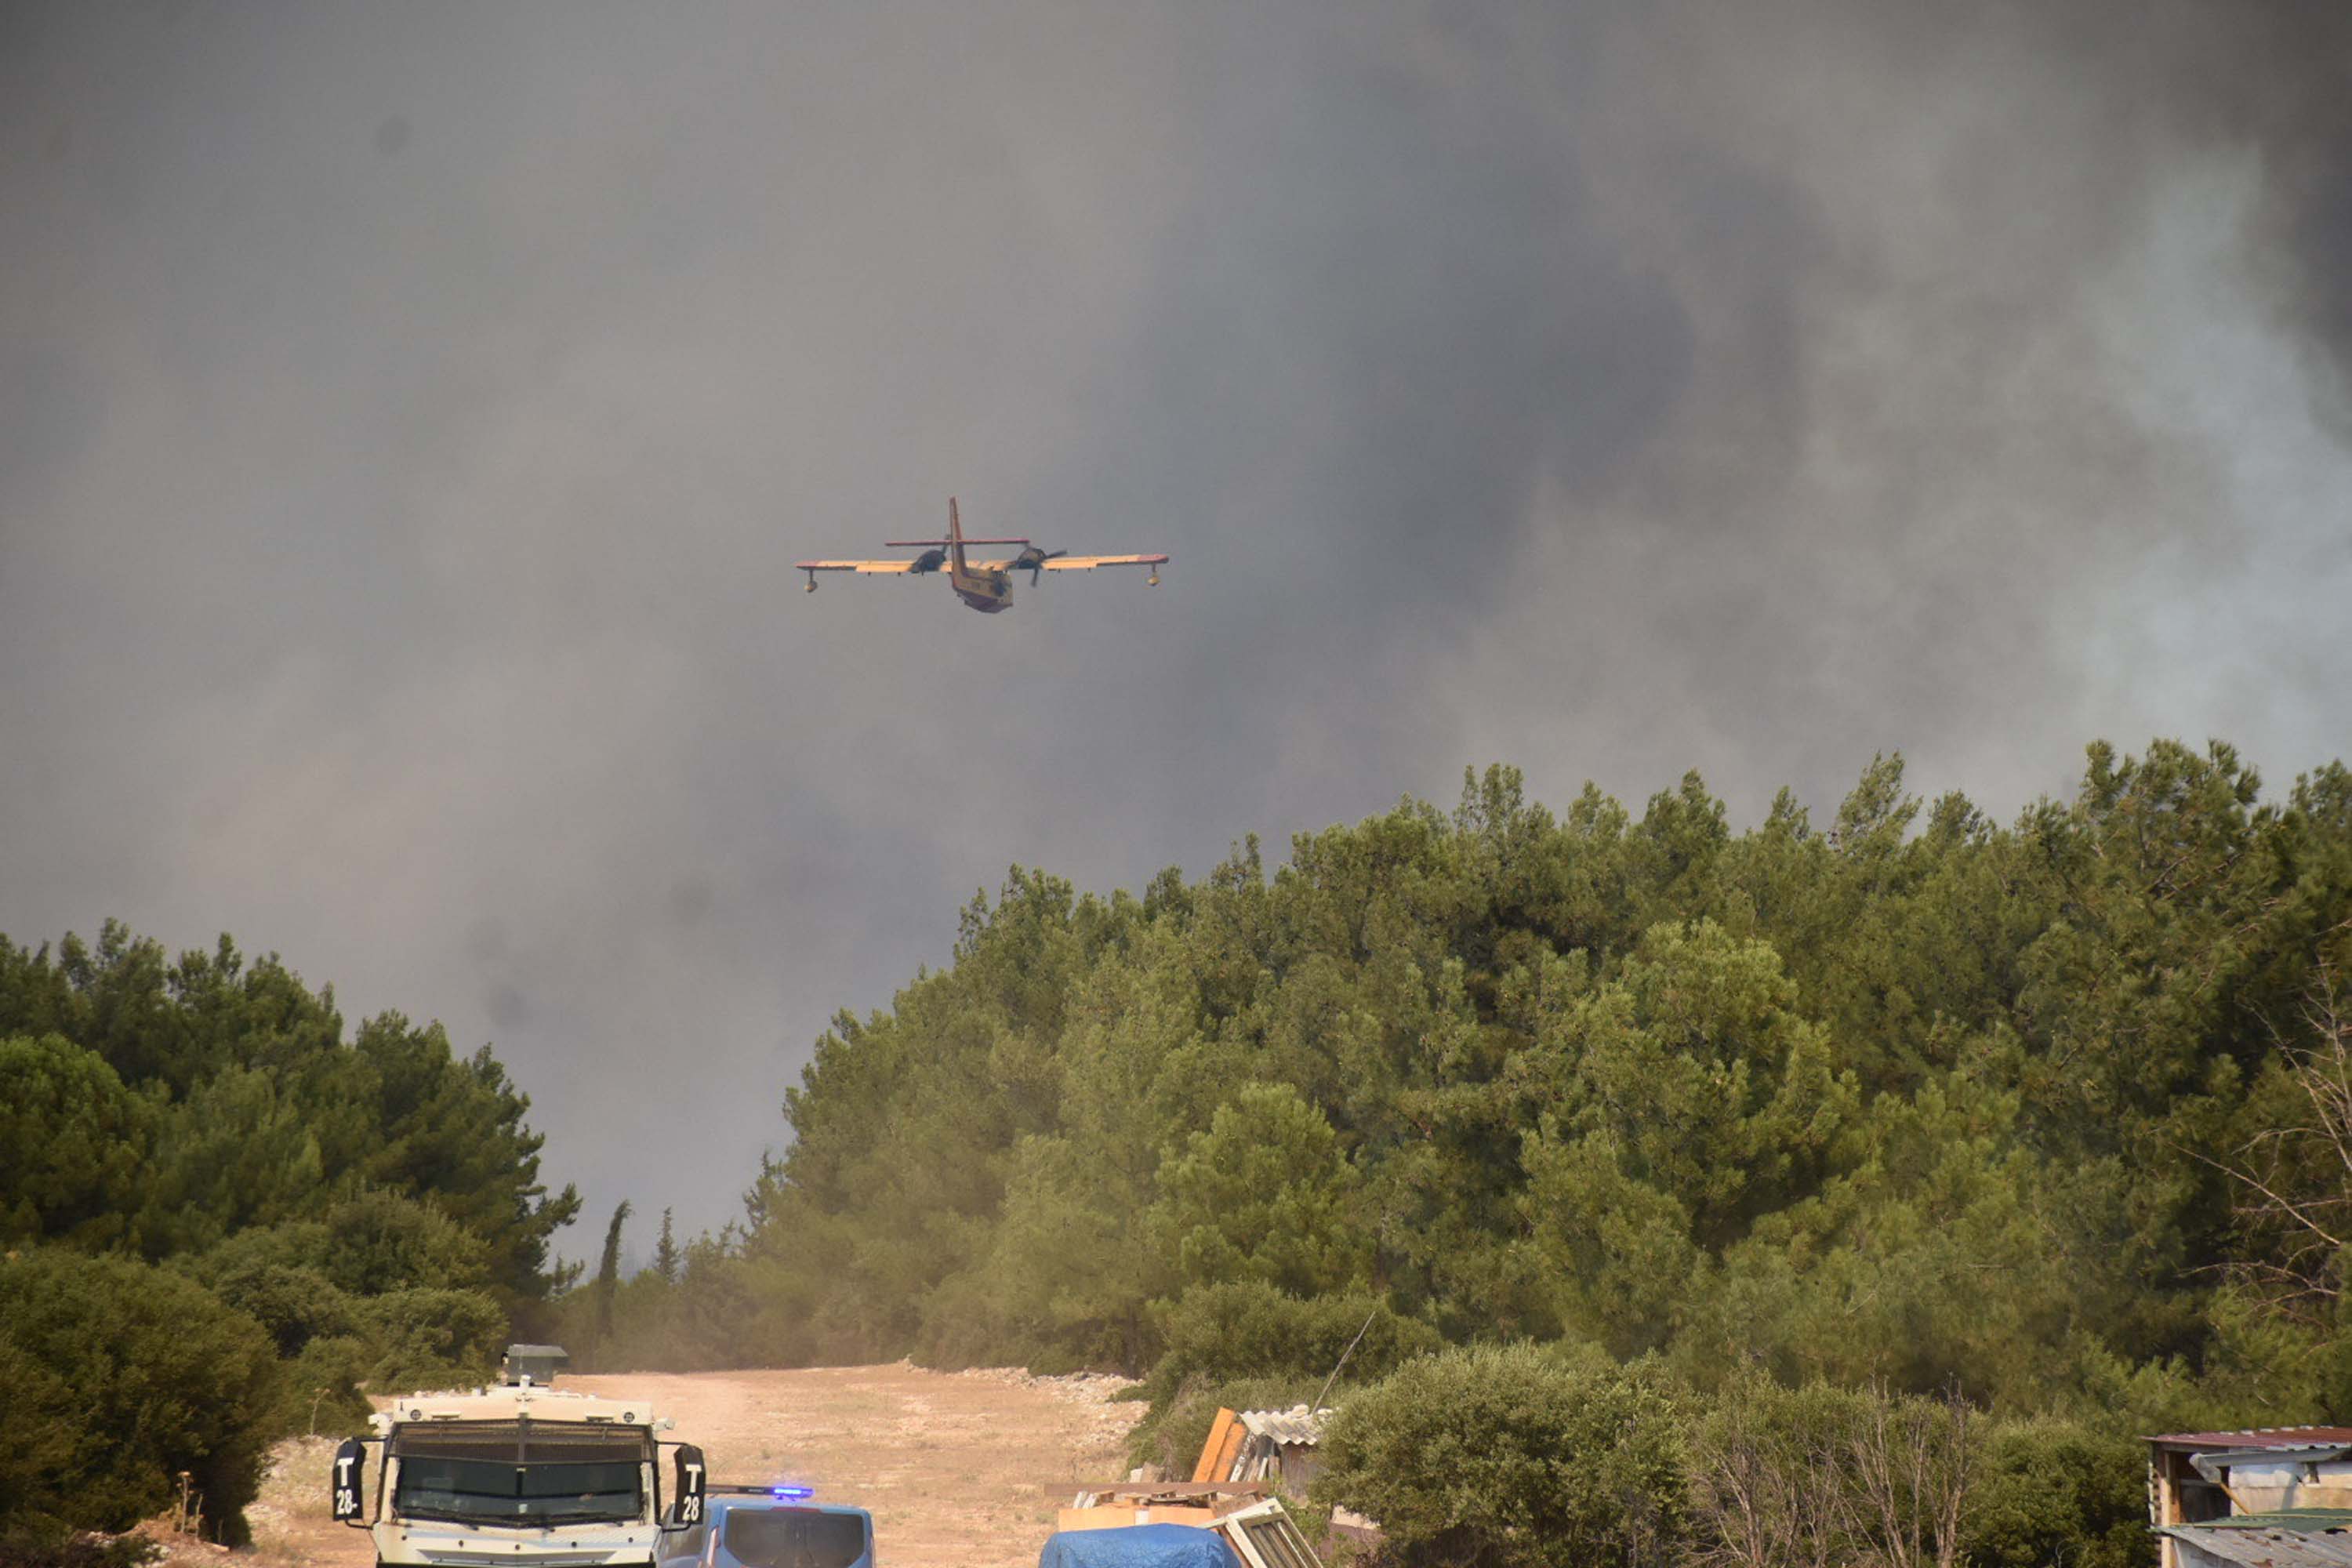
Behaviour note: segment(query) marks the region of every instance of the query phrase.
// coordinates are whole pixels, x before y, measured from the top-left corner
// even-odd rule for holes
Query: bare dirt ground
[[[897,1568],[1028,1568],[1077,1481],[1112,1479],[1125,1473],[1123,1438],[1145,1407],[1108,1399],[1122,1380],[1105,1377],[1034,1378],[1019,1371],[930,1372],[901,1364],[765,1372],[565,1377],[560,1386],[646,1399],[677,1424],[667,1436],[703,1447],[715,1481],[800,1482],[814,1485],[820,1500],[863,1505],[875,1516],[877,1559]],[[373,1568],[368,1536],[328,1519],[326,1481],[334,1445],[323,1437],[281,1444],[273,1473],[248,1515],[257,1537],[253,1554],[227,1554],[191,1547],[173,1560],[269,1568]]]

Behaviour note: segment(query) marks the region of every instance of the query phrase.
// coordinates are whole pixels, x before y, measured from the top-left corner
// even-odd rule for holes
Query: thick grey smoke
[[[115,915],[178,945],[228,929],[367,1009],[394,1005],[495,1045],[535,1098],[556,1179],[716,1224],[782,1130],[774,1104],[824,1019],[946,958],[957,905],[1018,860],[1104,889],[1426,793],[1445,798],[1465,763],[1518,760],[1553,797],[1591,777],[1637,798],[1696,764],[1747,815],[1786,782],[1824,809],[1878,749],[2002,812],[2068,782],[2087,738],[2225,734],[2279,773],[2340,753],[2352,715],[2345,387],[2352,355],[2352,13],[2328,4],[1592,4],[1516,6],[18,6],[0,13],[0,931],[31,941]],[[972,528],[1079,549],[1173,551],[1165,587],[1113,574],[1047,582],[999,618],[958,609],[937,582],[798,584],[788,563],[937,530],[952,492]]]

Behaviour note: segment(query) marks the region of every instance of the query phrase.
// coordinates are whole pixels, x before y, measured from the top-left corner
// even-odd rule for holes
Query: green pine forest
[[[1927,804],[1906,795],[1899,759],[1876,762],[1824,825],[1783,794],[1762,823],[1738,834],[1696,775],[1634,812],[1591,789],[1558,814],[1528,801],[1507,768],[1470,779],[1451,813],[1420,803],[1299,839],[1271,874],[1251,843],[1197,883],[1166,871],[1139,896],[1081,897],[1052,876],[1014,870],[998,897],[966,910],[951,967],[916,979],[884,1015],[838,1019],[784,1107],[793,1141],[752,1190],[733,1280],[757,1315],[751,1359],[919,1358],[1151,1370],[1198,1293],[1250,1285],[1297,1299],[1370,1296],[1448,1342],[1577,1340],[1626,1361],[1655,1354],[1700,1384],[1739,1366],[2026,1407],[2113,1395],[2137,1375],[2234,1376],[2281,1410],[2352,1409],[2352,1360],[2336,1366],[2336,1264],[2233,1169],[2337,1224],[2344,1173],[2299,1068],[2332,1068],[2352,1002],[2352,772],[2333,765],[2272,801],[2232,752],[2157,745],[2138,760],[2095,747],[2079,794],[1998,826],[1956,795]],[[690,1319],[677,1329],[688,1356],[725,1354]]]
[[[39,1278],[133,1273],[218,1304],[216,1335],[248,1347],[257,1441],[407,1373],[478,1363],[512,1325],[562,1338],[582,1365],[677,1369],[893,1360],[1125,1373],[1154,1401],[1135,1458],[1185,1466],[1214,1405],[1311,1398],[1350,1344],[1318,1496],[1381,1516],[1404,1562],[2044,1564],[2147,1562],[2137,1435],[2188,1424],[2352,1419],[2352,1342],[2343,1290],[2352,1195],[2352,771],[2336,763],[2275,789],[2229,747],[2154,742],[2137,758],[2094,744],[2077,790],[1997,823],[1958,795],[1911,796],[1899,757],[1877,759],[1824,822],[1786,794],[1742,829],[1695,773],[1633,809],[1594,790],[1548,809],[1504,766],[1471,774],[1451,810],[1423,802],[1297,838],[1275,866],[1252,838],[1198,881],[1173,870],[1106,899],[1027,868],[963,910],[952,960],[864,1019],[841,1014],[783,1102],[783,1152],[751,1177],[740,1222],[682,1240],[663,1217],[651,1267],[624,1278],[625,1205],[584,1279],[549,1267],[549,1238],[578,1204],[542,1186],[524,1098],[493,1059],[388,1016],[343,1038],[331,996],[229,945],[177,960],[111,926],[95,946],[0,947],[0,1402],[63,1397],[42,1333]],[[1904,1436],[1952,1485],[1948,1528],[1916,1464],[1905,1511],[1857,1458]],[[1,1460],[0,1513],[52,1520],[64,1486],[25,1455]],[[1785,1481],[1758,1515],[1757,1466]]]
[[[538,1178],[540,1139],[523,1121],[529,1105],[486,1047],[469,1058],[453,1052],[441,1028],[385,1013],[345,1035],[331,990],[312,991],[274,957],[248,963],[230,941],[178,957],[109,921],[93,945],[70,935],[52,946],[0,942],[0,1403],[18,1440],[0,1447],[0,1550],[71,1529],[123,1530],[177,1498],[177,1472],[188,1470],[215,1536],[238,1542],[268,1441],[289,1433],[352,1431],[369,1410],[363,1392],[468,1381],[494,1362],[511,1321],[541,1310],[569,1277],[550,1266],[550,1237],[578,1211],[571,1188],[551,1195]]]

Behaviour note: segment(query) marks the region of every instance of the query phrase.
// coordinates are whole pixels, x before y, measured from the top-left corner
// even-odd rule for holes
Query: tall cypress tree
[[[631,1211],[630,1203],[625,1199],[617,1206],[609,1224],[595,1282],[596,1328],[600,1345],[611,1337],[613,1331],[614,1302],[618,1281],[620,1247],[624,1225]]]

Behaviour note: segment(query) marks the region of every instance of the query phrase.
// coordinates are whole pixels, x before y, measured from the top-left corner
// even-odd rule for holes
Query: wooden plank
[[[1238,1447],[1238,1437],[1246,1433],[1234,1411],[1221,1407],[1216,1413],[1192,1479],[1196,1483],[1223,1480],[1230,1473],[1233,1449]]]

